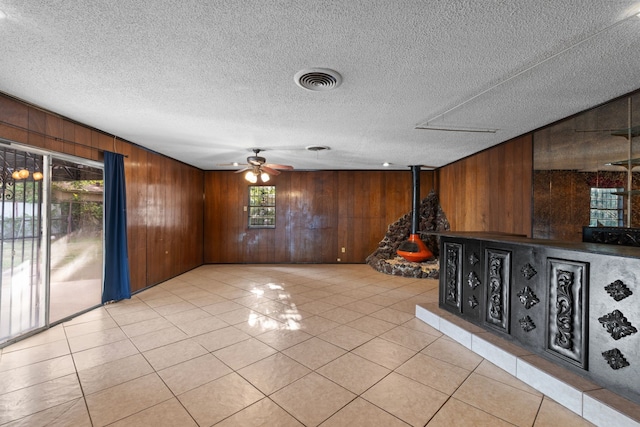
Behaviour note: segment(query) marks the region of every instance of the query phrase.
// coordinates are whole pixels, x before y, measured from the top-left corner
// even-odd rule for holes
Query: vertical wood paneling
[[[114,141],[112,136],[33,107],[6,96],[0,95],[0,137],[13,141],[61,153],[70,154],[87,159],[102,160],[102,150],[115,151],[126,155],[125,164],[125,173],[127,189],[127,230],[132,292],[178,275],[203,263],[203,203],[202,198],[204,172],[166,157],[154,154],[122,140]]]
[[[532,135],[525,135],[439,169],[439,188],[440,202],[453,230],[458,231],[482,231],[510,233],[531,236],[532,172]]]
[[[273,182],[277,190],[277,210],[276,229],[248,229],[246,213],[242,210],[247,204],[247,184],[241,176],[228,172],[205,172],[205,194],[204,263],[251,263],[255,262],[274,263],[335,263],[339,257],[343,263],[361,263],[375,249],[387,230],[387,226],[411,210],[411,175],[408,171],[373,171],[369,172],[351,171],[286,172],[274,178]],[[434,173],[424,171],[422,175],[421,190],[422,198],[427,195],[434,185]],[[229,248],[228,242],[233,242]]]

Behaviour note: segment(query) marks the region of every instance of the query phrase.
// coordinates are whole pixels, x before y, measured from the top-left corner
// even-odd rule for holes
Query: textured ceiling
[[[225,169],[215,165],[244,161],[254,147],[263,148],[268,162],[293,165],[297,169],[381,169],[384,161],[399,169],[414,164],[441,166],[633,90],[640,88],[640,18],[633,16],[640,4],[625,0],[441,0],[421,1],[365,0],[321,1],[156,0],[64,1],[0,0],[0,75],[0,91],[206,170]],[[310,92],[297,86],[292,77],[299,71],[311,67],[335,68],[343,77],[342,85],[331,92]],[[453,129],[493,129],[495,133],[418,130],[419,125]],[[313,145],[329,146],[331,150],[315,153],[304,148]]]

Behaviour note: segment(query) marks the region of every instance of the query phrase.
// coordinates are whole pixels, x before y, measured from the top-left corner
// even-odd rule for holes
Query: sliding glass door
[[[0,345],[101,304],[103,276],[103,171],[99,164],[78,159],[24,150],[19,146],[0,144],[0,204],[2,239],[0,243],[0,264],[2,271],[0,282]]]
[[[50,261],[50,322],[55,322],[97,305],[101,304],[103,273],[103,170],[85,164],[53,157],[51,170],[50,237],[51,250]]]
[[[0,281],[0,343],[25,333],[46,326],[46,285],[44,269],[45,242],[41,233],[43,222],[43,156],[12,149],[7,146],[0,146],[2,169],[0,175],[0,188],[2,241],[0,247],[2,274]]]

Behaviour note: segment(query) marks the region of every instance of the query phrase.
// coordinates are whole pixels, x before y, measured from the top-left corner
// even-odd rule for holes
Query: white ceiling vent
[[[342,78],[340,74],[334,70],[322,68],[312,68],[310,69],[302,70],[295,74],[294,80],[297,85],[305,89],[313,91],[328,91],[336,88],[342,83]]]

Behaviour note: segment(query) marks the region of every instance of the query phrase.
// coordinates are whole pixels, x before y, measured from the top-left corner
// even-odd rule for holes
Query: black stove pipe
[[[411,227],[411,234],[417,234],[419,226],[419,217],[420,195],[420,177],[421,165],[411,165],[413,184],[412,182],[413,193]]]

